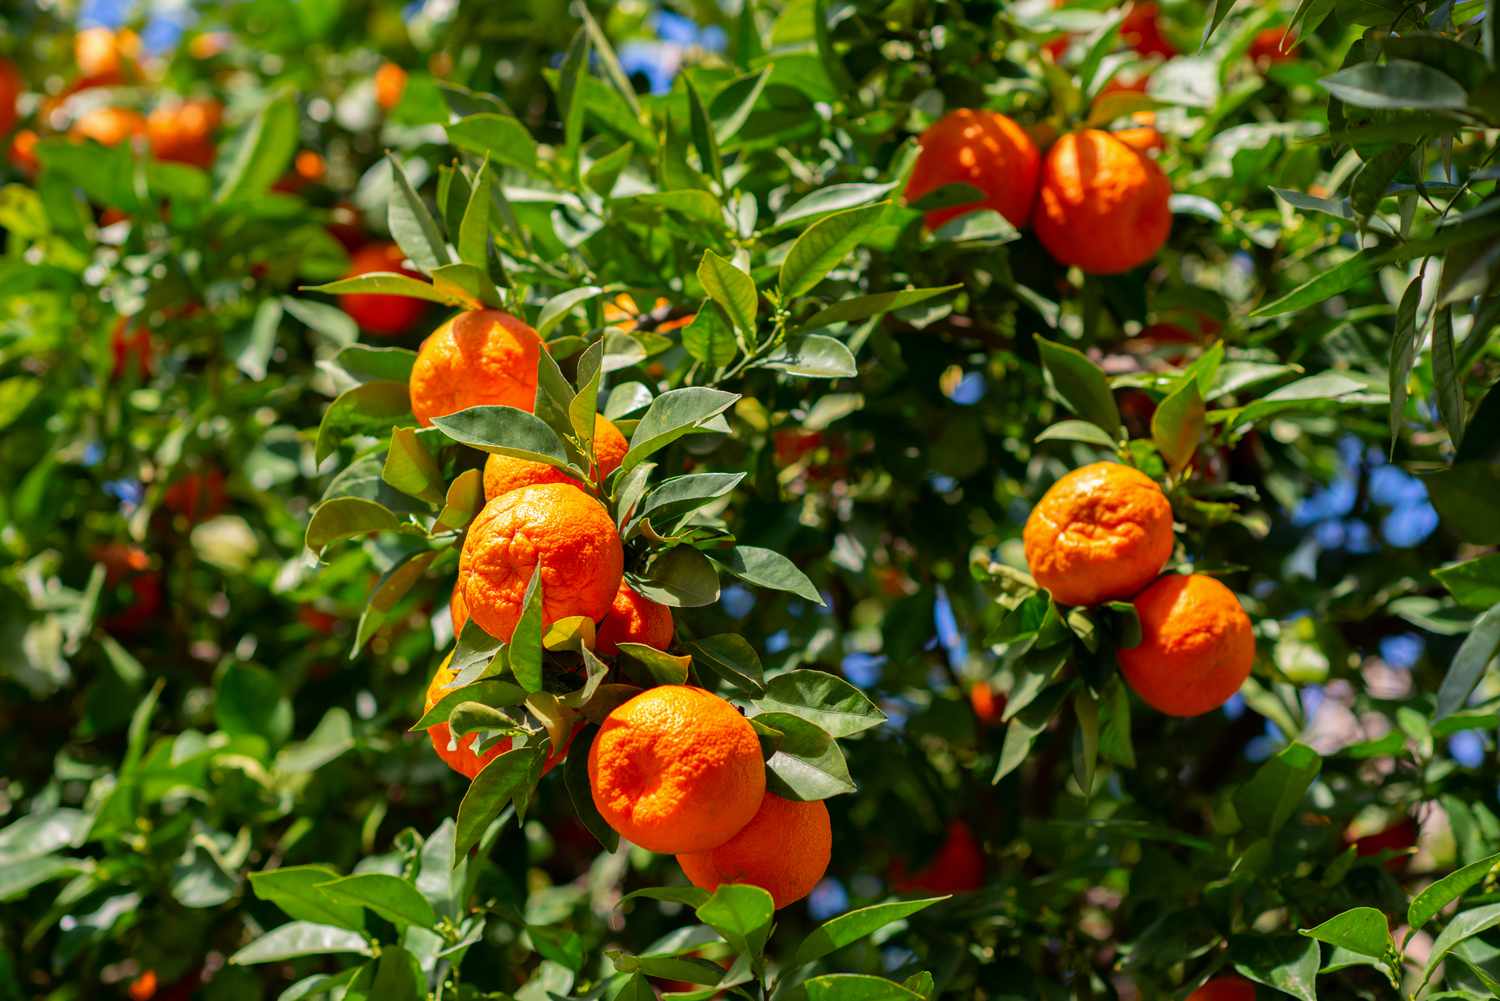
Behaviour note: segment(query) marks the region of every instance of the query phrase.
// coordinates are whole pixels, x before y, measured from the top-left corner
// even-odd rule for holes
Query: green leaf
[[[485,502],[481,472],[477,469],[469,469],[460,474],[448,487],[443,506],[434,524],[434,532],[461,530],[469,524],[482,508]]]
[[[426,979],[418,959],[402,947],[388,944],[383,946],[376,967],[369,998],[381,1001],[423,1001],[427,998]]]
[[[1290,818],[1320,770],[1322,762],[1317,752],[1304,744],[1293,742],[1260,766],[1250,780],[1235,793],[1234,804],[1242,822],[1249,828],[1267,835],[1276,833]]]
[[[738,353],[738,345],[731,325],[722,308],[716,302],[705,301],[690,324],[681,333],[683,347],[695,361],[717,368],[722,368],[733,362]]]
[[[1488,665],[1500,650],[1500,604],[1496,604],[1477,618],[1453,659],[1438,692],[1433,720],[1438,721],[1462,708],[1483,676]]]
[[[1417,315],[1421,299],[1423,279],[1420,274],[1409,282],[1397,308],[1395,327],[1390,349],[1389,370],[1389,394],[1390,398],[1389,419],[1393,454],[1404,420],[1408,390],[1408,382],[1418,348],[1420,331],[1417,325]]]
[[[1465,108],[1469,98],[1462,84],[1446,74],[1423,64],[1403,59],[1391,59],[1383,65],[1365,62],[1341,70],[1318,81],[1332,94],[1343,102],[1357,107],[1403,111],[1426,110],[1456,110]]]
[[[936,287],[911,289],[865,295],[843,300],[820,310],[797,327],[800,332],[807,332],[843,323],[854,323],[889,312],[899,310],[939,297],[963,287],[961,283]]]
[[[1069,419],[1052,425],[1042,431],[1035,440],[1039,443],[1044,441],[1057,440],[1071,441],[1093,445],[1113,451],[1119,445],[1109,434],[1097,425],[1088,421]]]
[[[846,183],[827,186],[811,193],[784,210],[777,217],[771,229],[780,229],[792,224],[822,217],[874,202],[891,192],[895,186],[894,182],[882,183]]]
[[[265,194],[276,180],[284,174],[294,155],[298,141],[299,113],[295,99],[288,94],[271,99],[257,114],[237,147],[234,157],[215,196],[215,201],[220,204],[253,199]]]
[[[458,233],[457,248],[460,261],[487,273],[491,243],[490,226],[492,200],[491,187],[493,181],[490,161],[486,157],[475,176],[469,199],[462,217]]]
[[[630,448],[621,465],[619,475],[622,479],[635,466],[655,452],[698,428],[730,407],[739,399],[739,395],[705,387],[690,387],[667,391],[654,399],[630,436]]]
[[[406,383],[387,380],[365,382],[341,393],[325,411],[319,427],[314,458],[320,463],[335,451],[349,436],[383,434],[395,424],[410,424],[414,422]]]
[[[429,272],[452,261],[445,241],[436,221],[412,186],[397,157],[388,154],[393,182],[393,188],[388,208],[388,225],[392,236],[404,254],[420,271]]]
[[[563,441],[547,423],[529,412],[508,406],[476,406],[448,415],[434,418],[433,424],[452,440],[494,454],[544,463],[566,471],[571,469]]]
[[[660,685],[682,685],[687,683],[692,660],[690,656],[672,655],[648,645],[634,642],[618,642],[618,649],[644,666],[653,681]]]
[[[687,642],[685,646],[701,672],[706,668],[736,687],[754,696],[760,696],[765,690],[762,664],[754,649],[743,637],[736,634],[721,634]]]
[[[383,531],[395,530],[401,526],[401,520],[385,506],[375,501],[357,497],[337,497],[321,503],[315,507],[307,528],[305,546],[317,554],[333,542]]]
[[[1044,689],[1022,709],[1011,717],[1007,726],[998,764],[991,781],[997,783],[1023,763],[1036,740],[1050,723],[1073,686],[1071,682],[1063,682]]]
[[[248,664],[231,663],[225,670],[216,687],[214,715],[219,728],[231,736],[252,735],[260,737],[273,747],[281,744],[290,736],[293,722],[291,705],[282,690],[280,681],[267,669]]]
[[[1432,340],[1432,365],[1439,415],[1456,449],[1462,446],[1465,427],[1465,412],[1461,373],[1456,367],[1453,335],[1451,306],[1436,310],[1433,323]]]
[[[523,596],[521,613],[511,637],[503,637],[509,642],[506,652],[507,661],[512,672],[523,689],[530,693],[541,692],[543,679],[542,662],[543,592],[542,581],[542,563],[538,561]]]
[[[497,114],[478,114],[468,116],[446,126],[449,139],[456,148],[468,153],[533,173],[538,171],[537,145],[525,126],[512,116]]]
[[[736,545],[726,553],[715,554],[715,561],[737,577],[758,586],[789,592],[821,606],[825,604],[821,595],[811,581],[794,562],[774,551],[760,547]]]
[[[711,104],[710,113],[714,121],[715,138],[720,146],[730,143],[737,135],[751,115],[771,76],[771,68],[767,67],[758,73],[741,76],[727,85],[716,95]]]
[[[1192,459],[1202,439],[1205,423],[1205,407],[1196,378],[1188,378],[1158,406],[1152,417],[1151,424],[1152,439],[1173,474],[1180,472]]]
[[[849,774],[846,762],[839,746],[827,732],[800,716],[784,712],[761,712],[753,718],[757,726],[776,730],[775,750],[766,762],[767,788],[781,796],[796,800],[826,799],[836,795],[853,792],[856,788]]]
[[[599,296],[605,291],[601,288],[596,286],[583,286],[562,293],[551,298],[543,308],[538,318],[536,329],[539,335],[545,339],[550,333],[567,315],[576,306]]]
[[[1082,418],[1096,425],[1114,438],[1118,438],[1123,431],[1120,415],[1105,375],[1097,366],[1078,350],[1037,337],[1036,341],[1043,365],[1059,397]]]
[[[1385,915],[1375,908],[1362,906],[1347,910],[1310,929],[1301,929],[1301,934],[1329,944],[1377,959],[1383,959],[1392,948],[1388,924]]]
[[[803,985],[809,1001],[921,1001],[922,996],[897,983],[877,976],[860,974],[830,974],[808,979]]]
[[[427,550],[412,553],[385,572],[374,588],[359,621],[353,646],[350,655],[352,659],[385,623],[388,615],[396,605],[422,577],[438,555],[437,551]]]
[[[1316,980],[1321,956],[1318,944],[1312,940],[1289,935],[1285,936],[1246,936],[1232,940],[1231,951],[1236,971],[1246,977],[1304,1001],[1317,1001]]]
[[[1491,553],[1476,558],[1446,565],[1433,571],[1433,575],[1458,602],[1466,607],[1478,610],[1484,610],[1500,603],[1500,553]]]
[[[751,339],[755,336],[758,295],[752,278],[732,263],[709,250],[705,250],[697,270],[697,276],[709,296],[722,308],[734,327]]]
[[[739,952],[754,957],[759,956],[769,935],[774,909],[772,896],[760,887],[726,884],[714,891],[710,897],[694,910],[698,919],[716,931]]]
[[[768,368],[807,378],[848,378],[858,375],[856,362],[848,347],[834,338],[817,333],[792,338],[757,363],[758,367]]]
[[[455,830],[454,857],[461,858],[478,843],[490,825],[511,801],[529,785],[540,768],[541,759],[540,748],[533,744],[511,749],[491,760],[472,781],[460,805]]]
[[[362,934],[342,928],[305,921],[297,921],[276,928],[252,942],[232,955],[228,962],[238,965],[249,965],[271,962],[280,962],[297,957],[341,953],[351,953],[368,956],[373,952]]]
[[[705,107],[690,74],[682,74],[689,100],[690,132],[693,143],[698,153],[701,167],[722,190],[724,183],[722,162],[715,134]]]
[[[16,860],[7,859],[0,867],[0,902],[20,901],[33,888],[61,878],[73,876],[87,869],[87,864],[82,860],[52,855],[42,855]]]
[[[582,21],[598,60],[610,82],[625,104],[637,119],[641,118],[642,111],[633,87],[605,33],[585,5],[581,4],[572,8]]]
[[[1412,931],[1420,929],[1452,902],[1459,899],[1470,889],[1482,882],[1500,863],[1500,853],[1496,853],[1466,865],[1430,884],[1412,899],[1408,907],[1407,924]]]
[[[403,879],[389,874],[371,872],[352,875],[321,884],[318,889],[334,901],[345,904],[365,907],[401,928],[411,926],[430,928],[437,920],[431,905],[415,886]]]
[[[382,479],[396,489],[433,504],[441,503],[445,494],[441,470],[436,460],[423,444],[415,429],[407,427],[393,429],[390,445],[382,472]]]
[[[591,748],[599,727],[591,725],[576,732],[563,767],[565,784],[577,818],[606,851],[613,852],[619,847],[619,835],[603,819],[594,803],[588,773],[588,760]]]
[[[556,92],[558,106],[562,113],[564,142],[564,162],[576,166],[584,119],[585,109],[581,84],[587,77],[590,46],[587,27],[580,27],[573,36],[559,71]]]
[[[868,936],[892,923],[906,918],[948,898],[946,896],[921,899],[894,901],[870,906],[847,912],[820,925],[800,944],[789,965],[793,968],[811,963],[843,947]]]
[[[324,865],[299,865],[248,874],[252,889],[256,896],[277,906],[294,920],[312,922],[359,931],[364,928],[364,916],[360,905],[343,904],[324,895],[317,887],[340,877],[336,870]]]
[[[341,349],[332,362],[353,378],[362,382],[375,381],[385,381],[408,382],[416,357],[416,352],[404,348],[390,347],[375,347],[359,344],[352,344]],[[316,306],[323,308],[325,304],[287,299],[283,303],[297,301],[303,306]],[[334,310],[342,316],[342,311]]]
[[[715,564],[699,550],[690,546],[678,545],[655,557],[649,568],[649,575],[635,582],[638,593],[656,602],[674,607],[700,607],[717,602],[720,592],[718,575]]]
[[[320,285],[307,287],[305,291],[311,291],[338,295],[364,293],[405,296],[448,305],[458,305],[452,296],[437,289],[431,283],[394,272],[372,272]]]
[[[1500,904],[1492,904],[1458,913],[1448,924],[1432,945],[1423,974],[1423,986],[1429,981],[1437,968],[1454,948],[1467,939],[1500,925]]]
[[[853,250],[862,243],[881,221],[889,204],[882,202],[875,205],[846,210],[827,217],[815,223],[795,240],[782,263],[778,283],[783,300],[808,293]]]
[[[847,737],[881,725],[886,721],[886,715],[862,692],[846,680],[819,670],[798,669],[778,675],[766,684],[765,694],[754,702],[760,712],[779,712],[797,716],[814,724],[835,738]]]

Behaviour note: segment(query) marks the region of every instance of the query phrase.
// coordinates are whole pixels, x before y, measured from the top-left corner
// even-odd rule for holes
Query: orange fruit
[[[405,296],[373,293],[351,293],[338,296],[340,307],[367,333],[380,336],[392,336],[407,330],[427,309],[425,301]],[[377,243],[365,246],[352,254],[350,267],[344,278],[351,278],[374,272],[392,272],[419,279],[419,274],[404,266],[404,254],[395,243]]]
[[[1018,228],[1027,225],[1037,189],[1040,157],[1034,141],[1014,120],[996,112],[958,108],[928,127],[919,139],[921,149],[904,194],[909,203],[945,185],[964,182],[985,194],[983,201],[933,210],[924,216],[927,227],[933,230],[952,218],[980,209],[994,209]]]
[[[755,816],[725,843],[703,852],[677,854],[677,860],[684,874],[695,886],[711,892],[722,884],[747,884],[769,891],[778,910],[806,897],[825,874],[831,857],[831,830],[828,812],[823,801],[797,802],[766,791]]]
[[[1260,66],[1296,59],[1297,35],[1292,30],[1282,27],[1269,27],[1259,31],[1253,38],[1247,52],[1250,59]]]
[[[490,454],[486,460],[483,473],[484,491],[487,500],[519,488],[544,483],[564,483],[578,485],[578,481],[562,470],[545,463],[494,454]],[[594,430],[594,447],[596,468],[595,481],[602,483],[608,475],[618,468],[628,448],[627,442],[616,426],[602,415],[596,415]]]
[[[469,616],[466,602],[463,596],[461,585],[455,584],[449,603],[450,613],[455,638],[461,634],[463,627],[467,623]]]
[[[1128,685],[1155,709],[1172,716],[1196,716],[1216,709],[1236,693],[1250,673],[1256,648],[1250,620],[1234,593],[1213,577],[1194,575],[1164,575],[1134,599],[1143,637],[1140,645],[1116,651],[1119,663]]]
[[[206,169],[212,165],[215,155],[214,134],[221,124],[223,107],[216,99],[193,99],[159,104],[151,111],[146,120],[146,130],[153,155],[159,160],[183,163]]]
[[[521,320],[499,310],[476,310],[463,312],[441,325],[423,342],[409,379],[412,410],[421,425],[431,425],[432,419],[479,405],[505,405],[531,412],[535,401],[541,341],[534,329]]]
[[[488,502],[469,527],[460,556],[458,587],[469,615],[490,635],[508,642],[521,613],[525,592],[537,565],[541,565],[544,624],[580,614],[596,621],[608,613],[623,575],[623,549],[613,521],[602,504],[573,485],[551,483],[514,490]]]
[[[316,151],[305,149],[298,152],[294,160],[294,174],[303,181],[314,183],[321,181],[326,173],[326,163],[324,157]]]
[[[481,734],[468,734],[455,744],[450,726],[445,722],[430,727],[427,732],[437,755],[455,771],[470,779],[474,778],[485,765],[511,748],[513,741],[507,737],[496,740],[481,752],[476,750]],[[451,652],[436,671],[427,689],[423,709],[424,714],[441,700],[453,686],[456,673],[451,667],[452,657]],[[570,739],[560,749],[552,748],[543,766],[543,773],[549,771],[566,757]]]
[[[1120,38],[1140,56],[1159,56],[1168,60],[1177,54],[1176,48],[1166,37],[1162,31],[1158,3],[1134,3],[1120,25]]]
[[[1155,151],[1164,151],[1166,147],[1165,140],[1159,131],[1151,126],[1135,126],[1116,130],[1111,134],[1117,139],[1134,149],[1143,154]]]
[[[146,119],[135,111],[116,107],[97,107],[86,112],[75,121],[69,133],[70,138],[76,141],[93,140],[105,146],[114,146],[146,134]]]
[[[24,90],[24,82],[17,67],[11,60],[0,58],[0,135],[8,134],[15,125],[18,119],[17,100]]]
[[[127,993],[131,1001],[150,1001],[156,994],[158,986],[158,977],[155,971],[151,969],[147,969],[131,981],[127,989]]]
[[[404,92],[408,76],[407,72],[397,64],[386,62],[379,67],[374,75],[375,94],[378,105],[385,111],[390,111],[399,103]]]
[[[623,642],[643,644],[664,651],[672,644],[675,627],[671,609],[639,594],[622,581],[608,612],[599,625],[596,644],[596,653],[611,657],[619,652],[618,644]]]
[[[1416,845],[1420,830],[1412,817],[1403,817],[1395,823],[1371,834],[1353,837],[1353,827],[1345,831],[1344,838],[1346,844],[1352,844],[1358,858],[1377,856],[1386,853],[1397,853],[1386,859],[1384,865],[1387,871],[1400,874],[1411,860],[1407,851]]]
[[[980,888],[984,881],[985,860],[983,851],[968,824],[961,820],[954,820],[949,823],[945,839],[938,851],[927,864],[915,873],[907,874],[904,865],[899,861],[891,868],[890,881],[895,890],[902,893],[921,892],[936,894],[950,894],[972,892]]]
[[[194,523],[214,517],[224,510],[227,500],[224,473],[217,469],[210,469],[203,473],[193,472],[187,474],[168,487],[164,493],[163,502],[164,507]]]
[[[757,815],[765,792],[765,771],[759,741],[752,726],[729,702],[700,688],[677,685],[650,688],[611,711],[597,733],[590,751],[588,769],[592,798],[603,819],[626,839],[651,851],[671,853],[706,852],[727,842]]]
[[[1138,470],[1118,463],[1102,462],[1079,468],[1059,479],[1032,509],[1023,530],[1024,552],[1032,577],[1062,605],[1088,605],[1132,596],[1159,574],[1174,548],[1171,505],[1156,483]]]
[[[1170,182],[1155,162],[1111,134],[1099,130],[1087,129],[1062,136],[1050,149],[1045,160],[1033,224],[1038,239],[1058,262],[1096,275],[1126,272],[1152,259],[1166,240],[1171,228]]]
[[[30,129],[23,129],[16,132],[12,140],[9,151],[9,159],[16,168],[25,174],[34,175],[39,167],[39,161],[35,151],[39,138],[37,133]]]
[[[75,90],[93,86],[108,86],[121,83],[134,74],[141,47],[140,37],[130,30],[116,31],[102,25],[79,30],[74,40],[75,62],[81,78],[75,86]]]
[[[978,722],[985,726],[992,726],[1001,722],[1007,703],[1006,695],[996,693],[988,682],[980,681],[972,684],[969,691],[969,698],[972,710]]]
[[[1226,975],[1212,979],[1189,995],[1188,1001],[1254,1001],[1256,994],[1254,985],[1249,981],[1236,976]]]

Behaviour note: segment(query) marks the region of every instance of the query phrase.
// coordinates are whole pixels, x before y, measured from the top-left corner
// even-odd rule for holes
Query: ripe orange
[[[759,740],[749,722],[729,702],[700,688],[670,684],[648,689],[613,710],[599,729],[590,752],[588,768],[593,801],[605,821],[628,840],[651,851],[673,853],[710,851],[733,838],[758,813],[765,791],[765,773]]]
[[[722,884],[749,884],[769,891],[778,910],[806,897],[823,877],[831,858],[831,828],[827,809],[823,801],[795,802],[766,791],[756,814],[740,831],[718,847],[702,852],[677,854],[677,860],[684,874],[695,886],[711,892]]]
[[[1111,133],[1114,137],[1142,154],[1146,154],[1155,151],[1164,151],[1167,145],[1161,133],[1154,127],[1147,125],[1119,129]]]
[[[423,342],[409,379],[412,409],[420,424],[429,426],[434,418],[479,405],[504,405],[530,411],[534,408],[541,340],[533,329],[522,320],[498,310],[476,310],[464,312],[442,324]]]
[[[950,112],[925,130],[920,139],[921,150],[904,193],[908,203],[947,184],[963,183],[979,189],[986,196],[982,201],[930,211],[925,216],[926,225],[933,230],[952,218],[983,208],[994,209],[1017,227],[1025,226],[1030,216],[1037,188],[1040,157],[1032,138],[1013,120],[1002,114],[983,110],[961,109]]]
[[[1093,605],[1134,595],[1159,574],[1173,550],[1172,509],[1158,485],[1141,471],[1118,463],[1100,462],[1077,469],[1058,480],[1032,509],[1023,531],[1024,552],[1029,568],[1038,585],[1050,592],[1055,600],[1064,605]]]
[[[1099,130],[1087,129],[1062,136],[1050,149],[1044,162],[1034,224],[1037,237],[1058,262],[1095,274],[1113,274],[1128,271],[1152,259],[1166,240],[1171,226],[1171,184],[1156,163],[1116,137]]]
[[[1254,985],[1247,980],[1233,975],[1226,975],[1212,979],[1189,995],[1188,1001],[1254,1001],[1256,994]]]
[[[320,182],[326,174],[326,162],[323,156],[315,150],[305,149],[298,152],[294,160],[294,173],[300,180],[312,183]]]
[[[984,726],[992,726],[1001,722],[1008,700],[1004,694],[997,694],[988,682],[980,681],[972,683],[969,692],[969,698],[972,710],[979,723]]]
[[[1400,874],[1411,860],[1407,850],[1415,846],[1420,832],[1416,822],[1410,817],[1403,817],[1394,823],[1373,833],[1353,838],[1353,827],[1344,832],[1345,844],[1353,844],[1357,856],[1362,858],[1376,856],[1389,852],[1397,853],[1386,859],[1384,865],[1388,872]]]
[[[134,74],[141,49],[141,40],[134,32],[127,30],[116,31],[104,26],[96,26],[80,30],[74,38],[75,62],[81,76],[73,89],[78,90],[94,86],[110,86],[124,82]]]
[[[469,734],[455,743],[450,726],[445,722],[429,728],[427,732],[437,755],[455,771],[470,779],[474,778],[485,765],[511,748],[513,741],[507,737],[495,741],[481,752],[476,750],[481,734]],[[452,689],[456,673],[451,667],[451,652],[436,671],[427,689],[423,710],[425,714]],[[543,772],[549,771],[566,757],[570,740],[561,748],[552,748],[543,766]]]
[[[604,506],[575,486],[553,483],[521,488],[489,501],[470,525],[460,556],[458,587],[469,615],[494,637],[509,641],[521,613],[525,592],[536,567],[541,564],[544,623],[580,614],[596,621],[608,613],[623,575],[623,549],[614,524]]]
[[[408,73],[397,64],[386,62],[379,67],[374,75],[375,94],[378,105],[385,111],[390,111],[401,101],[407,81]]]
[[[1260,31],[1254,36],[1247,53],[1250,59],[1261,66],[1296,59],[1297,36],[1295,32],[1285,27],[1268,27]]]
[[[1134,599],[1144,638],[1137,647],[1118,649],[1117,656],[1127,683],[1144,701],[1161,712],[1175,716],[1196,716],[1216,709],[1237,692],[1251,671],[1256,648],[1251,623],[1235,594],[1216,579],[1201,575],[1164,575]]]
[[[131,981],[127,989],[127,993],[131,1001],[150,1001],[156,994],[158,986],[158,977],[154,969],[147,969]]]
[[[163,497],[163,507],[193,523],[213,518],[224,510],[227,500],[224,473],[218,469],[210,469],[205,472],[191,472],[181,478],[167,488]]]
[[[460,635],[469,618],[467,604],[463,596],[462,586],[456,583],[451,595],[449,605],[454,634],[455,638]]]
[[[27,175],[34,175],[40,166],[35,150],[40,136],[32,129],[23,129],[16,132],[12,140],[9,151],[9,159],[16,168]]]
[[[895,890],[902,893],[921,892],[936,894],[950,894],[971,892],[980,888],[984,880],[985,860],[983,851],[968,824],[961,820],[954,820],[949,823],[945,839],[938,851],[926,865],[915,873],[908,874],[899,859],[892,867],[890,882]]]
[[[596,653],[611,657],[619,652],[618,644],[624,642],[643,644],[664,651],[672,644],[675,627],[671,609],[639,594],[622,581],[609,611],[600,623],[597,634]]]
[[[146,130],[153,155],[159,160],[183,163],[206,169],[212,165],[215,155],[214,134],[221,124],[223,107],[216,99],[192,99],[158,104],[146,118]]]
[[[76,141],[93,140],[105,146],[114,146],[146,134],[146,119],[134,110],[115,107],[97,107],[81,115],[73,124],[68,136]]]
[[[1140,56],[1159,56],[1167,60],[1177,54],[1177,50],[1162,32],[1158,3],[1133,3],[1120,26],[1120,38]]]
[[[339,305],[365,332],[380,336],[392,336],[403,332],[422,316],[428,306],[423,300],[397,295],[365,293],[339,295]],[[351,278],[374,272],[393,272],[415,278],[420,275],[403,265],[404,255],[395,243],[379,243],[366,246],[351,255],[351,266],[344,278]]]
[[[0,136],[8,134],[15,125],[18,119],[17,101],[25,88],[19,70],[12,61],[0,57]]]
[[[563,483],[578,485],[577,481],[561,470],[545,463],[492,454],[486,460],[483,473],[484,491],[487,500],[522,487],[544,483]],[[613,423],[601,415],[595,415],[594,444],[596,468],[595,480],[600,483],[619,466],[628,448],[625,438]]]

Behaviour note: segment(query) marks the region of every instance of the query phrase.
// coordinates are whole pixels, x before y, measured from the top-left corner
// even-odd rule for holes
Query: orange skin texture
[[[1162,32],[1159,17],[1159,8],[1157,3],[1135,3],[1120,25],[1120,39],[1141,56],[1159,56],[1168,60],[1177,54],[1177,50]]]
[[[453,746],[452,733],[447,722],[432,726],[427,730],[436,754],[453,770],[472,780],[487,763],[510,749],[512,742],[510,738],[503,738],[494,742],[481,753],[475,750],[474,745],[479,738],[478,734],[469,734],[458,746]],[[428,686],[424,703],[424,714],[437,704],[452,686],[456,673],[451,669],[451,654],[439,667]]]
[[[665,853],[704,853],[728,842],[757,815],[765,793],[765,771],[759,742],[749,722],[728,701],[697,687],[670,685],[650,688],[613,710],[601,725],[590,751],[588,769],[593,801],[605,821],[621,836],[647,850]]]
[[[1016,227],[1024,227],[1030,217],[1038,183],[1040,156],[1032,138],[1012,119],[994,112],[960,108],[947,114],[924,131],[920,139],[921,150],[904,194],[909,203],[947,184],[966,183],[986,193],[982,201],[930,211],[924,216],[927,227],[934,230],[951,219],[979,209],[994,209]]]
[[[542,345],[538,334],[522,320],[498,310],[469,310],[445,322],[422,344],[409,381],[412,410],[421,425],[429,426],[433,419],[479,405],[505,405],[532,412],[535,400],[538,362]]]
[[[224,511],[227,501],[224,473],[217,469],[211,469],[202,473],[193,472],[188,474],[169,486],[164,493],[163,503],[166,508],[194,523],[214,517]]]
[[[995,692],[988,682],[975,682],[969,689],[969,700],[976,719],[984,726],[992,726],[1001,722],[1007,703],[1006,696]]]
[[[1188,1001],[1255,1001],[1255,987],[1251,982],[1236,976],[1220,976],[1209,981],[1189,995]]]
[[[745,827],[719,847],[703,852],[678,854],[677,861],[691,883],[710,892],[727,883],[758,886],[771,894],[776,910],[805,898],[825,875],[831,856],[831,828],[827,809],[823,801],[797,802],[766,792],[756,814]]]
[[[24,83],[15,64],[6,59],[0,59],[0,135],[8,134],[15,126],[18,120],[17,99],[24,90]]]
[[[1251,623],[1235,594],[1216,579],[1201,575],[1164,575],[1134,600],[1144,637],[1137,647],[1118,649],[1117,657],[1127,684],[1147,703],[1164,714],[1183,717],[1200,715],[1217,708],[1237,692],[1251,672],[1256,648]]]
[[[1151,260],[1165,242],[1171,230],[1171,183],[1155,162],[1110,133],[1087,129],[1062,136],[1046,155],[1033,223],[1036,235],[1053,257],[1064,265],[1075,266],[1090,274],[1115,274],[1129,271]]]
[[[962,819],[950,822],[944,842],[925,867],[908,875],[899,860],[892,868],[890,879],[893,888],[900,893],[922,892],[934,894],[950,894],[972,892],[983,886],[985,863],[983,851],[969,826]]]
[[[1251,60],[1260,65],[1289,61],[1298,58],[1296,50],[1297,44],[1296,33],[1287,28],[1269,27],[1259,31],[1252,40],[1247,53]]]
[[[222,120],[223,107],[218,101],[210,99],[196,99],[162,104],[153,109],[146,119],[146,131],[153,154],[158,160],[183,163],[205,169],[212,165],[215,155],[214,135]]]
[[[410,328],[428,308],[423,300],[397,295],[365,293],[339,295],[339,306],[367,333],[379,336],[394,336]],[[403,266],[404,256],[395,243],[376,243],[364,247],[352,253],[350,268],[344,277],[351,278],[374,272],[392,272],[419,279],[419,274]]]
[[[86,112],[75,121],[69,133],[70,138],[76,141],[93,140],[105,146],[114,146],[144,135],[146,131],[146,119],[133,110],[111,107],[99,107]]]
[[[450,598],[449,608],[453,626],[454,637],[460,635],[469,618],[467,604],[464,598],[461,584],[456,584]]]
[[[385,111],[389,112],[399,103],[406,85],[408,74],[401,66],[387,62],[379,67],[374,76],[375,92],[377,103]]]
[[[156,995],[158,984],[158,978],[155,971],[148,969],[131,981],[126,992],[132,1001],[148,1001]]]
[[[541,564],[544,625],[579,614],[597,621],[609,611],[623,576],[623,550],[616,528],[604,506],[574,485],[544,484],[516,490],[488,502],[470,526],[461,552],[457,587],[469,614],[490,636],[509,641],[521,614],[525,592],[537,565]]]
[[[521,487],[548,483],[562,483],[580,485],[578,481],[562,470],[546,463],[492,454],[485,461],[483,473],[484,493],[487,501]],[[596,469],[595,480],[601,483],[618,468],[628,448],[625,438],[613,423],[601,415],[596,415],[594,430],[594,445]]]
[[[1149,126],[1138,126],[1116,130],[1113,134],[1117,139],[1141,153],[1145,154],[1154,151],[1164,151],[1166,146],[1163,136],[1156,128]]]
[[[1058,480],[1032,509],[1023,531],[1024,551],[1029,569],[1039,586],[1050,592],[1055,600],[1063,605],[1088,606],[1133,596],[1159,574],[1174,548],[1171,505],[1156,483],[1135,468],[1103,461],[1073,471]]]
[[[671,645],[675,632],[675,626],[671,609],[639,594],[622,581],[609,611],[599,624],[595,652],[611,657],[619,652],[618,644],[623,642],[643,644],[664,651]]]

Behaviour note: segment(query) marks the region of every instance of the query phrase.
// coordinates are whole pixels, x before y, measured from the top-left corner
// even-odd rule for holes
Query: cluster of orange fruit
[[[1032,510],[1023,529],[1024,554],[1035,581],[1063,606],[1092,606],[1111,601],[1132,600],[1140,622],[1142,638],[1137,646],[1118,649],[1117,656],[1126,682],[1150,706],[1172,716],[1196,716],[1216,709],[1237,692],[1251,672],[1256,649],[1251,623],[1236,595],[1214,577],[1161,573],[1174,549],[1172,508],[1158,484],[1139,470],[1118,463],[1100,462],[1072,471],[1052,486]]]
[[[992,209],[1018,228],[1032,227],[1038,240],[1057,261],[1092,274],[1117,274],[1151,261],[1166,240],[1171,228],[1171,184],[1162,169],[1140,148],[1154,143],[1131,132],[1115,134],[1096,129],[1081,129],[1059,137],[1043,157],[1030,133],[1008,116],[987,110],[957,109],[933,123],[920,137],[921,149],[904,194],[910,202],[949,184],[966,184],[985,194],[981,201],[935,209],[926,213],[926,224],[933,229],[957,216],[980,209]]]

